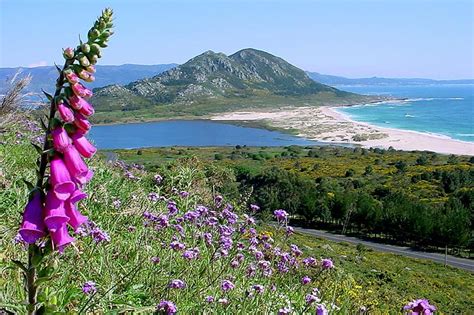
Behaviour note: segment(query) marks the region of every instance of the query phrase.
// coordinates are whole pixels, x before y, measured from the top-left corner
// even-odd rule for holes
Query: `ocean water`
[[[275,131],[271,131],[257,128],[243,127],[211,121],[164,121],[160,122],[125,124],[98,126],[92,128],[89,135],[99,149],[122,149],[146,147],[191,146],[233,146],[237,145],[258,146],[277,146],[300,145],[326,145],[321,143],[290,135]]]
[[[407,99],[403,101],[399,101],[338,108],[337,110],[355,120],[383,127],[402,129],[441,135],[464,141],[474,142],[474,85],[470,84],[463,85],[437,85],[403,86],[346,86],[337,88],[352,92],[370,95],[383,95]]]

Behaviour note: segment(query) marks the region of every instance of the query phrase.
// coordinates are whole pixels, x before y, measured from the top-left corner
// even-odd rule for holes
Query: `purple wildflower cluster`
[[[181,259],[188,264],[203,264],[202,257],[210,257],[209,264],[228,265],[229,271],[238,269],[242,271],[251,282],[245,291],[248,298],[269,292],[276,292],[278,288],[273,284],[266,286],[263,282],[267,283],[273,276],[295,273],[307,274],[299,281],[307,288],[312,281],[311,277],[332,268],[334,264],[329,259],[319,260],[313,257],[304,257],[304,253],[298,246],[293,244],[289,246],[277,244],[269,233],[259,233],[255,228],[255,219],[249,214],[238,214],[232,205],[225,202],[223,196],[214,196],[214,204],[210,207],[198,205],[191,209],[187,208],[189,193],[175,189],[176,200],[166,199],[159,200],[156,209],[161,209],[161,212],[144,211],[143,216],[144,225],[160,238],[162,248],[170,254],[173,259]],[[241,291],[236,289],[241,285],[240,281],[229,273],[224,272],[216,281],[221,293],[216,295],[215,288],[209,288],[209,293],[202,298],[207,303],[215,303],[227,306],[234,302],[233,296]],[[173,301],[161,301],[157,307],[158,312],[169,314],[177,313],[177,308]],[[167,285],[168,289],[190,290],[186,284],[186,277],[179,279],[171,279]],[[285,234],[288,238],[292,233],[292,228],[287,225],[288,213],[281,209],[274,212],[281,223],[285,223]],[[321,302],[317,291],[309,289],[305,304],[313,306],[316,311],[316,304]],[[162,263],[158,257],[154,256],[149,258],[153,264]],[[252,213],[259,210],[258,206],[254,205],[248,210]],[[161,252],[160,257],[167,256]]]

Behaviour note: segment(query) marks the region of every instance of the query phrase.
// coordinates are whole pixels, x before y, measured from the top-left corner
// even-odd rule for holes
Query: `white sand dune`
[[[387,148],[392,147],[396,149],[410,151],[414,150],[425,151],[430,151],[447,154],[468,155],[474,155],[474,143],[460,141],[443,136],[404,130],[379,127],[351,120],[349,117],[338,112],[332,107],[285,107],[277,110],[267,111],[244,111],[220,114],[213,116],[211,120],[255,121],[259,120],[267,122],[269,125],[280,128],[298,130],[298,135],[309,139],[327,142],[348,143],[358,144],[364,147],[372,147]]]

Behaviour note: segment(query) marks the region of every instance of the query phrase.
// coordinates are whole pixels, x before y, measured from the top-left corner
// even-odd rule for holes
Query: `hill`
[[[114,84],[126,84],[133,81],[147,77],[151,77],[177,66],[175,64],[142,65],[130,64],[122,65],[97,65],[96,81],[88,84],[91,88]],[[37,93],[41,93],[41,88],[47,91],[55,86],[55,81],[57,78],[57,71],[54,66],[46,66],[31,68],[26,67],[4,68],[0,68],[0,94],[4,94],[9,87],[8,81],[15,77],[23,77],[29,74],[33,77],[26,90],[28,92]]]
[[[338,76],[323,74],[316,72],[307,72],[308,76],[315,81],[333,86],[344,85],[430,85],[453,84],[474,84],[474,79],[446,80],[437,80],[422,78],[385,78],[381,77],[361,78],[349,78]]]
[[[143,110],[154,111],[153,106],[160,105],[178,105],[178,111],[192,115],[223,111],[241,108],[271,106],[296,105],[348,104],[356,102],[374,100],[372,98],[342,91],[332,87],[312,81],[305,72],[282,59],[265,52],[254,49],[243,49],[229,56],[209,51],[195,57],[183,64],[153,77],[136,81],[126,85],[113,85],[95,90],[94,103],[98,111],[121,111],[125,112]]]

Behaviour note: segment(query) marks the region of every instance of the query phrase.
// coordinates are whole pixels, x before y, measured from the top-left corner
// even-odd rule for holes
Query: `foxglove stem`
[[[52,143],[48,139],[49,136],[52,130],[52,121],[56,112],[56,102],[57,98],[60,94],[63,87],[64,77],[64,71],[61,71],[56,83],[56,88],[54,96],[50,103],[50,111],[49,113],[47,130],[45,131],[45,135],[43,147],[43,152],[41,155],[38,176],[36,186],[41,188],[43,185],[48,159],[48,155],[47,151],[51,148]],[[36,244],[30,244],[28,250],[28,262],[26,278],[26,286],[28,297],[28,314],[36,314],[37,294],[37,286],[35,283],[37,276],[37,271],[32,262],[37,260],[36,256],[39,252]],[[74,59],[67,59],[63,67],[63,70],[70,66],[74,61]]]

